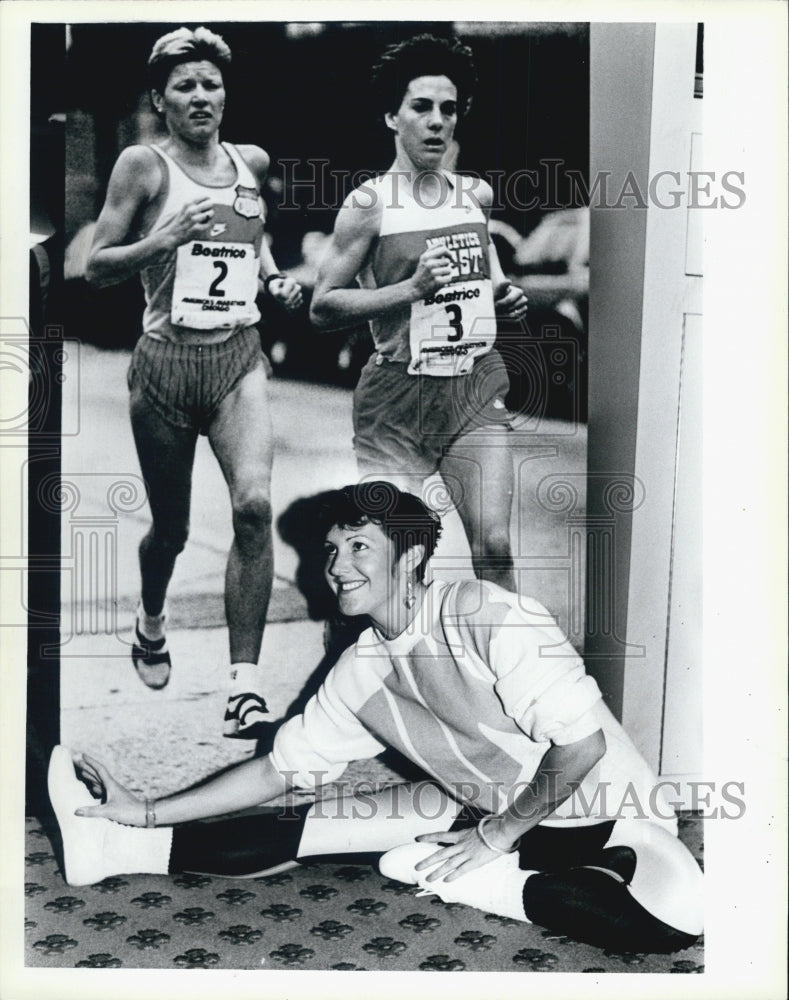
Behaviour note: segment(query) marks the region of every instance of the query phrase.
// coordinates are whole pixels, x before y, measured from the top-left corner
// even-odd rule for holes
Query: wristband
[[[270,288],[270,283],[275,280],[285,280],[287,277],[286,273],[276,272],[266,276],[263,282],[264,292],[271,295]]]
[[[155,810],[156,800],[147,798],[145,799],[146,815],[146,820],[145,824],[146,828],[154,828],[156,825],[156,815]]]
[[[483,845],[490,850],[498,854],[505,855],[517,851],[519,840],[512,847],[505,849],[499,847],[489,841],[484,832],[484,825],[490,820],[494,818],[492,815],[485,815],[479,822],[476,828],[476,832]]]

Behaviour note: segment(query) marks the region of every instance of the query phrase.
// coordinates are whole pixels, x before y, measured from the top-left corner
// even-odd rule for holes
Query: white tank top
[[[236,167],[236,181],[228,186],[213,187],[199,183],[188,176],[180,165],[158,146],[151,146],[167,166],[168,187],[164,202],[150,232],[161,230],[180,210],[184,203],[199,198],[211,198],[214,214],[212,228],[208,235],[180,246],[174,253],[142,270],[141,277],[146,299],[143,326],[144,333],[156,339],[179,341],[192,330],[200,332],[202,341],[223,341],[240,329],[256,324],[260,317],[257,302],[260,245],[263,237],[263,206],[255,176],[232,144],[221,143]]]
[[[392,361],[408,362],[408,373],[435,376],[457,376],[471,371],[475,359],[491,350],[497,334],[489,255],[489,240],[486,216],[461,176],[445,173],[447,187],[435,208],[397,184],[396,174],[387,173],[358,189],[358,198],[379,197],[383,203],[378,241],[359,280],[362,287],[382,287],[400,282],[414,273],[420,255],[430,247],[443,244],[452,262],[452,281],[427,297],[369,322],[377,352]]]

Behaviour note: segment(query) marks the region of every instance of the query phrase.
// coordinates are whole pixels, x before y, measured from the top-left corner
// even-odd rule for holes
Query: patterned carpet
[[[369,866],[320,863],[302,865],[280,873],[245,881],[198,875],[109,877],[98,885],[77,889],[65,885],[57,860],[58,841],[50,827],[31,817],[26,820],[26,965],[30,967],[224,969],[402,970],[445,971],[646,972],[703,973],[703,942],[674,955],[619,954],[579,943],[545,930],[426,896],[418,897],[414,887],[390,881]],[[680,836],[702,865],[704,827],[699,816],[680,816]]]

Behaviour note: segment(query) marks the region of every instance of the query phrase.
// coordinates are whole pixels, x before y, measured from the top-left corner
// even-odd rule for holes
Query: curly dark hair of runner
[[[371,481],[345,487],[322,495],[319,514],[324,536],[332,527],[353,528],[369,523],[377,524],[393,542],[396,559],[415,545],[424,545],[425,554],[415,571],[417,580],[423,580],[427,564],[434,551],[442,530],[440,517],[414,495],[400,490],[390,483],[383,481]]]
[[[447,76],[456,87],[458,96],[458,116],[462,117],[468,113],[477,79],[471,49],[456,38],[441,38],[428,34],[420,34],[405,41],[388,46],[372,69],[371,85],[375,110],[381,117],[386,113],[397,113],[410,81],[423,76]]]

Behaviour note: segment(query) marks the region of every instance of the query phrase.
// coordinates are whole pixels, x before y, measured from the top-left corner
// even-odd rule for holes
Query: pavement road
[[[129,660],[132,624],[139,593],[137,546],[148,525],[149,517],[128,418],[125,375],[130,355],[75,344],[68,346],[63,389],[62,521],[61,741],[103,757],[122,779],[144,794],[160,795],[255,751],[253,745],[221,738],[228,653],[222,601],[226,556],[233,537],[227,488],[206,439],[200,438],[195,461],[190,539],[178,561],[169,591],[170,621],[169,640],[174,666],[171,682],[163,692],[151,692],[139,682]],[[579,645],[582,633],[583,558],[573,543],[573,522],[584,512],[585,428],[580,424],[521,417],[512,436],[517,486],[512,533],[520,593],[537,595]],[[356,481],[351,442],[351,393],[347,389],[273,379],[270,384],[275,443],[272,497],[275,519],[296,499]],[[306,603],[294,584],[297,554],[275,533],[275,587],[260,661],[271,669],[265,694],[274,718],[281,717],[322,657],[322,623],[309,620]],[[470,555],[456,513],[445,513],[445,531],[432,565],[436,576],[470,576]],[[577,490],[574,505],[561,501],[568,491]],[[434,479],[427,487],[434,496],[441,484]]]

